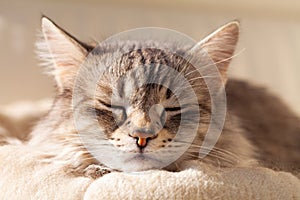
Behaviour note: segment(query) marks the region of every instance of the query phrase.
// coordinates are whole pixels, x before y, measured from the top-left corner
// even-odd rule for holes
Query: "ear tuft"
[[[71,82],[74,78],[78,69],[79,69],[80,65],[84,60],[88,52],[81,44],[80,42],[53,22],[47,17],[43,16],[41,20],[42,36],[38,42],[36,43],[38,56],[41,61],[42,61],[42,65],[47,66],[48,72],[54,76],[59,89],[62,90],[67,87],[71,87]]]
[[[226,81],[226,73],[230,62],[235,50],[238,41],[239,35],[239,21],[233,21],[221,27],[209,35],[194,46],[191,50],[193,56],[203,56],[203,50],[210,58],[216,65],[224,81]]]

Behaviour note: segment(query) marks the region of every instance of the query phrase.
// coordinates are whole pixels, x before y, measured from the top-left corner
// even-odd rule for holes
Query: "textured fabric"
[[[66,200],[71,199],[83,199],[87,200],[96,199],[300,199],[300,182],[298,178],[289,173],[283,172],[276,172],[269,169],[259,168],[238,168],[225,170],[209,168],[203,164],[195,163],[189,163],[194,168],[175,173],[159,170],[136,173],[125,173],[115,172],[104,176],[95,180],[89,178],[68,173],[66,167],[61,163],[52,162],[50,155],[47,163],[47,152],[21,144],[8,145],[3,143],[0,149],[0,199],[62,199]],[[18,114],[19,117],[11,116],[5,121],[3,119],[8,117],[9,113],[7,109],[2,114],[2,118],[0,122],[5,128],[6,137],[9,133],[8,127],[3,122],[13,124],[15,118],[16,122],[26,123],[26,117],[29,121],[38,116],[37,107],[40,113],[44,113],[46,109],[34,103],[35,107],[28,104],[22,104],[30,109],[24,109],[24,115]]]

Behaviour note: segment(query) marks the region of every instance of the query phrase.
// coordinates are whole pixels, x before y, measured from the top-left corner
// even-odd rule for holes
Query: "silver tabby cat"
[[[300,167],[299,155],[300,127],[299,118],[292,113],[278,98],[271,95],[263,89],[237,80],[227,80],[226,73],[237,43],[239,34],[239,22],[231,22],[220,28],[193,47],[189,46],[181,48],[174,44],[162,44],[151,41],[145,41],[153,47],[146,47],[140,42],[117,42],[98,46],[81,42],[72,36],[47,18],[42,17],[42,40],[38,42],[39,56],[51,75],[55,78],[57,94],[52,107],[46,117],[40,121],[31,134],[30,145],[43,146],[50,151],[57,152],[56,159],[69,165],[77,173],[83,173],[92,166],[99,166],[100,170],[138,171],[161,168],[174,171],[182,170],[186,161],[199,160],[207,164],[222,167],[228,167],[258,165],[289,170]],[[216,144],[206,157],[199,159],[199,151],[205,137],[210,124],[212,109],[211,97],[203,78],[209,74],[199,74],[190,62],[175,54],[162,50],[162,45],[172,49],[180,55],[192,52],[193,56],[199,63],[204,65],[205,56],[209,56],[216,65],[221,76],[221,82],[216,79],[215,88],[226,86],[227,100],[227,111],[224,127],[218,126],[222,132]],[[183,106],[178,103],[180,98],[189,99],[188,93],[178,82],[174,77],[162,72],[160,65],[167,65],[186,78],[196,95],[197,103],[187,103]],[[151,75],[164,81],[164,85],[151,83],[137,87],[138,81]],[[75,90],[75,83],[82,97],[78,103],[72,101]],[[82,76],[82,80],[78,82],[78,74],[82,66],[92,75]],[[179,139],[175,136],[180,125],[185,126],[186,133]],[[193,123],[197,123],[196,136],[189,135],[189,126],[192,127]],[[76,114],[84,123],[78,128],[74,119]],[[94,84],[96,89],[92,92],[84,81]],[[200,121],[195,120],[196,110],[200,110]],[[118,52],[121,56],[116,60],[112,55]],[[105,69],[98,69],[104,67],[98,63],[105,63]],[[177,94],[168,88],[176,88]],[[207,54],[200,53],[205,48]],[[131,72],[138,69],[139,73]],[[218,124],[218,120],[212,123]]]

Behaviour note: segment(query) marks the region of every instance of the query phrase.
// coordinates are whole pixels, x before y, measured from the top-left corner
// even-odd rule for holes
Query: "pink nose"
[[[135,133],[130,134],[130,136],[137,139],[137,145],[140,147],[144,147],[146,146],[148,141],[151,139],[155,138],[157,136],[151,132],[137,131],[133,132]]]
[[[137,139],[137,143],[139,147],[145,147],[147,144],[147,138],[142,138],[138,137]]]

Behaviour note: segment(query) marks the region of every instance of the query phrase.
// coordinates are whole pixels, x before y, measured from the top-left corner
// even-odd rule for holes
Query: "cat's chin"
[[[162,162],[156,159],[139,154],[139,155],[134,156],[125,160],[124,159],[123,165],[121,170],[125,172],[134,172],[150,170],[155,169],[160,169],[164,167]]]
[[[116,162],[112,163],[110,163],[110,167],[117,169],[124,172],[138,172],[143,171],[156,169],[160,169],[164,167],[164,163],[161,161],[146,155],[142,154],[136,154],[138,155],[133,155],[124,159],[121,159]]]

